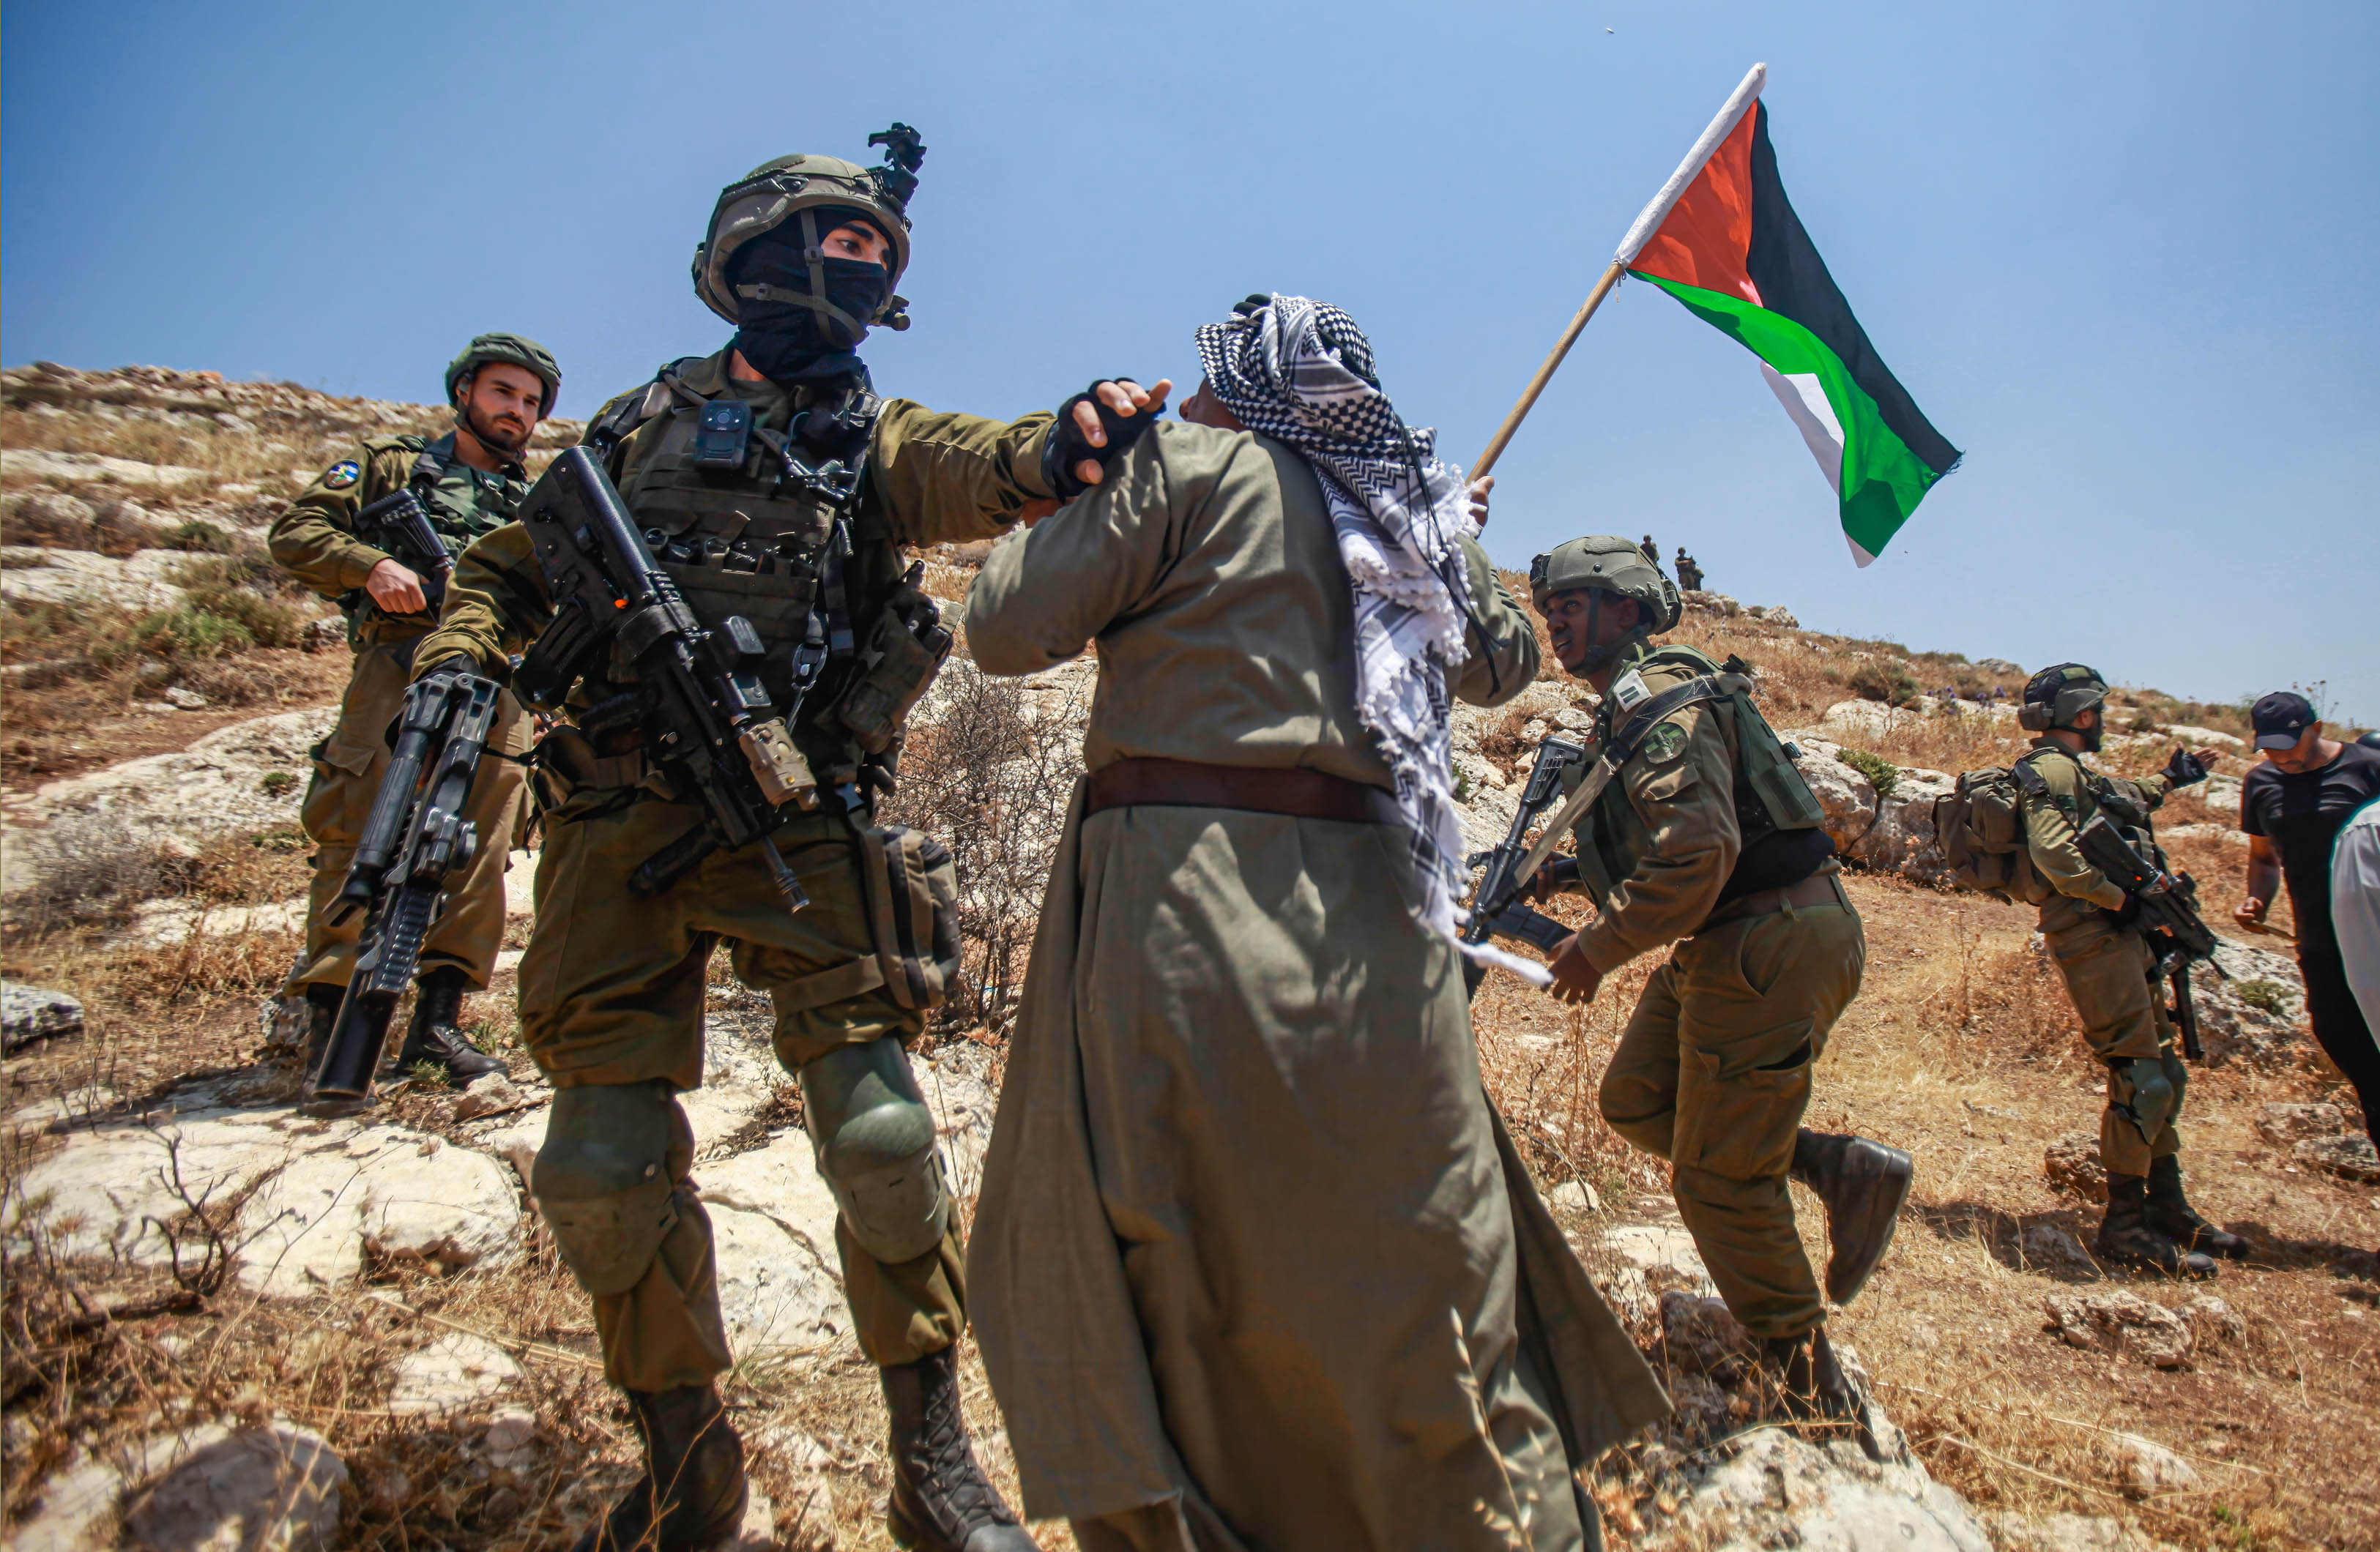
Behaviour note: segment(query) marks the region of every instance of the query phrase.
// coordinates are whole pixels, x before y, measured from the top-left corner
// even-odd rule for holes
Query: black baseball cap
[[[2299,742],[2306,729],[2319,721],[2313,708],[2304,697],[2289,691],[2275,691],[2257,700],[2251,713],[2256,748],[2266,750],[2290,749]]]

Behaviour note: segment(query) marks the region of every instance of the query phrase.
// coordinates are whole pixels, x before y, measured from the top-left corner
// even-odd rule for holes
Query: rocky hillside
[[[292,1012],[269,996],[297,949],[306,864],[295,810],[346,657],[307,645],[323,604],[277,587],[256,548],[279,503],[362,433],[437,427],[443,412],[142,369],[95,374],[41,367],[0,375],[0,608],[9,676],[0,742],[7,1088],[0,1102],[0,1345],[5,1343],[5,1521],[12,1547],[175,1546],[275,1525],[280,1546],[560,1547],[633,1470],[627,1423],[601,1384],[588,1316],[523,1192],[551,1097],[519,1047],[511,1003],[534,857],[516,855],[506,953],[469,1016],[511,1071],[458,1093],[406,1080],[370,1117],[323,1124],[293,1114]],[[1912,1147],[1921,1176],[1892,1258],[1835,1328],[1878,1401],[1855,1439],[1755,1426],[1747,1338],[1728,1319],[1653,1167],[1601,1126],[1594,1085],[1650,964],[1625,966],[1592,1008],[1569,1011],[1499,975],[1475,1005],[1485,1075],[1574,1245],[1669,1382],[1678,1416],[1601,1462],[1593,1485],[1619,1546],[2050,1549],[2369,1546],[2378,1539],[2380,1165],[2349,1138],[2340,1085],[2303,1034],[2301,987],[2278,940],[2230,942],[2199,982],[2210,1047],[2184,1124],[2199,1206],[2257,1243],[2254,1262],[2190,1289],[2110,1275],[2091,1257],[2098,1079],[2023,910],[1944,889],[1931,803],[1956,770],[2008,761],[2019,668],[1802,631],[1788,611],[1698,594],[1678,637],[1753,663],[1769,720],[1800,746],[1870,932],[1867,982],[1821,1064],[1812,1122]],[[706,1087],[688,1098],[739,1366],[727,1384],[764,1490],[745,1545],[882,1546],[881,1402],[852,1341],[796,1089],[770,1058],[766,1003],[736,987],[722,955],[710,969]],[[972,1191],[1049,847],[1073,781],[1094,668],[1085,660],[1023,682],[987,680],[959,658],[920,709],[898,807],[960,851],[973,984],[919,1061],[961,1184]],[[1537,740],[1587,724],[1594,699],[1553,671],[1504,709],[1459,715],[1457,769],[1473,841],[1500,840]],[[2238,749],[2159,827],[2221,910],[2239,891]],[[2153,769],[2174,741],[2231,750],[2238,710],[2126,694],[2111,765]],[[1014,1490],[999,1413],[971,1359],[968,1400],[988,1464]],[[958,619],[976,553],[944,552],[930,571]]]

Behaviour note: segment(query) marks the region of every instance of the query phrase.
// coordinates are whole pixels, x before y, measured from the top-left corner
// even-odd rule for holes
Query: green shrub
[[[293,789],[298,783],[296,775],[287,771],[276,770],[265,773],[260,783],[262,791],[269,796],[277,797]]]
[[[1870,782],[1879,798],[1889,794],[1897,785],[1900,770],[1893,763],[1868,752],[1846,748],[1840,752],[1839,758],[1857,770]]]
[[[2269,979],[2256,978],[2235,982],[2234,989],[2240,1001],[2262,1011],[2278,1015],[2287,1013],[2287,992],[2279,984]]]
[[[169,548],[188,552],[214,554],[230,554],[237,543],[234,536],[213,524],[201,520],[192,520],[184,523],[175,529],[169,540]]]
[[[130,639],[107,653],[116,662],[128,655],[142,655],[168,661],[198,661],[244,651],[256,645],[255,638],[241,621],[191,604],[147,615],[134,627]]]
[[[1848,688],[1863,698],[1896,705],[1920,693],[1921,686],[1912,675],[1898,662],[1870,659],[1859,663],[1851,673],[1846,682]]]
[[[202,586],[191,589],[189,605],[241,625],[254,646],[271,648],[296,647],[307,623],[298,611],[244,587],[226,583]]]

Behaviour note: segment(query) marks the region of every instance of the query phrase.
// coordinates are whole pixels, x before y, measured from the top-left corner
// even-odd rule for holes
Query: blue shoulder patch
[[[325,488],[333,490],[344,489],[356,483],[360,478],[360,467],[355,461],[347,460],[334,465],[326,471],[322,479]]]

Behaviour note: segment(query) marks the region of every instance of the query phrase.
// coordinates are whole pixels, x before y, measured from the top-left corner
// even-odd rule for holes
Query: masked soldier
[[[1536,558],[1531,592],[1561,662],[1602,695],[1590,755],[1619,759],[1616,772],[1575,823],[1576,856],[1550,861],[1536,881],[1537,891],[1586,892],[1597,904],[1596,921],[1560,946],[1551,963],[1555,995],[1583,1005],[1627,959],[1674,942],[1671,957],[1653,973],[1599,1085],[1600,1112],[1620,1135],[1672,1163],[1675,1203],[1730,1312],[1761,1342],[1787,1409],[1797,1415],[1853,1416],[1857,1400],[1825,1336],[1826,1307],[1796,1230],[1789,1178],[1812,1187],[1828,1207],[1831,1253],[1826,1295],[1840,1304],[1852,1299],[1886,1253],[1912,1181],[1911,1156],[1871,1140],[1799,1128],[1828,1032],[1858,989],[1865,963],[1863,924],[1843,890],[1820,807],[1751,700],[1748,670],[1680,645],[1651,649],[1648,636],[1674,627],[1682,612],[1674,587],[1623,537],[1585,537]],[[1574,764],[1564,778],[1573,793],[1586,773]]]
[[[516,334],[490,333],[473,339],[445,370],[455,429],[432,442],[415,436],[372,438],[325,471],[275,522],[269,536],[272,557],[316,592],[337,600],[347,619],[356,666],[330,737],[312,750],[314,772],[300,812],[305,832],[316,847],[305,954],[284,991],[309,1000],[308,1073],[318,1064],[355,965],[363,913],[335,923],[328,918],[390,759],[385,732],[399,714],[418,645],[437,623],[428,595],[438,584],[357,532],[359,513],[410,488],[449,557],[511,519],[527,488],[521,461],[534,428],[552,408],[561,379],[546,349]],[[463,988],[487,987],[505,922],[503,874],[524,779],[516,759],[483,760],[467,815],[485,843],[424,941],[414,1011],[397,1063],[434,1063],[460,1081],[502,1069],[502,1062],[473,1049],[458,1028]],[[508,693],[501,698],[489,752],[516,758],[527,748],[526,718]]]
[[[903,720],[951,648],[900,547],[996,537],[1031,503],[1077,494],[1129,439],[1100,427],[1148,425],[1163,396],[1105,382],[1062,411],[1003,423],[878,398],[856,350],[872,324],[906,325],[894,287],[910,257],[909,200],[922,147],[896,126],[891,166],[872,169],[814,154],[771,160],[722,193],[692,268],[697,295],[738,332],[716,355],[679,360],[600,413],[589,431],[649,549],[708,629],[759,637],[761,682],[816,787],[780,807],[772,837],[808,902],[790,909],[759,843],[683,858],[674,880],[638,871],[703,824],[705,810],[651,757],[628,656],[600,658],[573,696],[576,724],[547,735],[535,757],[546,834],[537,874],[538,922],[519,972],[523,1037],[557,1092],[530,1187],[564,1260],[593,1300],[608,1377],[628,1394],[647,1473],[579,1546],[696,1548],[733,1527],[747,1495],[741,1450],[712,1383],[728,1366],[707,1217],[688,1181],[695,1139],[675,1095],[700,1083],[705,964],[724,939],[740,979],[772,995],[776,1055],[799,1079],[819,1164],[839,1204],[838,1247],[859,1346],[880,1366],[891,1419],[891,1531],[905,1546],[1010,1552],[1034,1545],[978,1469],[961,1413],[953,1345],[965,1327],[963,1252],[929,1111],[904,1053],[955,964],[949,853],[911,831],[872,825],[873,796],[891,787]],[[504,673],[507,653],[533,644],[554,613],[549,584],[525,525],[513,524],[465,554],[444,627],[419,651],[418,673]],[[937,920],[917,925],[910,907],[930,895]]]
[[[2037,737],[2013,769],[2032,879],[2019,887],[2040,909],[2039,928],[2073,1001],[2092,1051],[2108,1069],[2107,1102],[2101,1122],[2101,1155],[2110,1194],[2095,1248],[2104,1260],[2194,1277],[2213,1277],[2217,1269],[2205,1254],[2244,1259],[2249,1243],[2212,1226],[2194,1212],[2183,1193],[2175,1125],[2187,1086],[2187,1071],[2175,1049],[2176,1031],[2158,989],[2156,956],[2137,923],[2138,908],[2120,888],[2082,858],[2076,835],[2102,811],[2144,855],[2159,858],[2149,817],[2171,789],[2204,778],[2204,767],[2178,751],[2166,773],[2128,782],[2094,772],[2079,757],[2101,748],[2107,685],[2095,670],[2077,662],[2041,670],[2023,688],[2019,724]]]

